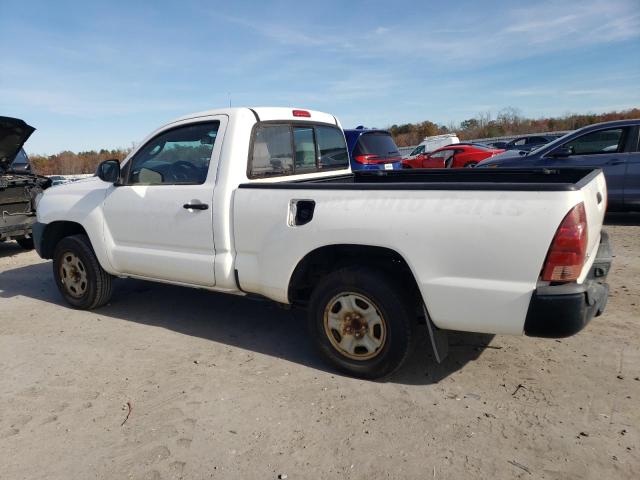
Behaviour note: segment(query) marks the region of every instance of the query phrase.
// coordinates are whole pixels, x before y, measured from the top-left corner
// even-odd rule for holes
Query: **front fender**
[[[104,228],[103,203],[110,184],[102,181],[96,177],[68,184],[51,187],[44,192],[37,208],[37,223],[43,225],[37,228],[43,231],[39,235],[44,238],[47,228],[58,222],[70,222],[80,225],[84,230],[89,238],[97,258],[102,267],[111,274],[116,274],[110,262],[106,251],[103,232]],[[42,251],[42,244],[39,250]]]

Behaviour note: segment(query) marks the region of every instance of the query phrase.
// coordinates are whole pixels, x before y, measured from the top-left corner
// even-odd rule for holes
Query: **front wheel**
[[[309,328],[315,342],[324,359],[337,369],[358,377],[372,379],[388,376],[400,368],[408,356],[414,336],[415,318],[409,297],[402,294],[396,283],[379,271],[360,267],[348,267],[329,274],[318,283],[311,296],[309,308]]]
[[[102,268],[91,246],[89,239],[86,235],[76,235],[62,238],[55,248],[53,259],[53,271],[57,286],[64,299],[74,308],[90,310],[106,304],[110,299],[112,291],[112,276]]]

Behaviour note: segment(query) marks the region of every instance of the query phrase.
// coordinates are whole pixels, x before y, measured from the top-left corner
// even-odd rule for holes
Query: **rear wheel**
[[[339,370],[358,377],[372,379],[387,376],[399,369],[408,356],[414,336],[415,320],[411,303],[392,281],[380,271],[359,267],[348,267],[329,274],[320,281],[312,293],[308,312],[310,331],[324,359]]]
[[[87,235],[74,235],[62,239],[56,246],[53,258],[53,271],[57,286],[63,297],[72,307],[80,309],[94,309],[107,303],[111,297],[112,289],[112,276],[102,269],[94,253]]]

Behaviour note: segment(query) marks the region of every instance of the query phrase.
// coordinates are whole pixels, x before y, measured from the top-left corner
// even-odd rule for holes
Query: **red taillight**
[[[569,282],[577,280],[582,270],[586,256],[588,237],[588,232],[586,214],[584,204],[580,203],[574,207],[565,217],[557,230],[549,250],[542,273],[542,280],[553,282]]]
[[[354,158],[355,161],[362,164],[376,164],[393,163],[402,161],[402,157],[382,157],[378,155],[374,154],[368,154],[364,155],[356,155]]]
[[[303,117],[310,118],[311,116],[310,112],[309,111],[301,110],[293,110],[293,116],[296,117]]]
[[[362,164],[375,164],[380,163],[382,159],[377,155],[373,154],[368,154],[364,155],[356,155],[354,158],[355,161]]]

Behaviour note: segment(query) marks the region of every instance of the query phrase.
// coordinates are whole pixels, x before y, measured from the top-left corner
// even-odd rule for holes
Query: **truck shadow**
[[[0,242],[0,258],[9,257],[17,255],[26,251],[21,247],[14,241],[7,241],[5,242]]]
[[[134,280],[117,280],[112,302],[96,311],[104,320],[111,318],[164,328],[185,335],[193,336],[279,358],[320,370],[337,374],[320,360],[307,333],[304,311],[285,310],[270,301],[248,299],[243,297],[214,293],[201,290]],[[478,358],[491,340],[492,335],[456,333],[450,335],[450,354],[441,365],[436,363],[429,345],[425,326],[420,326],[417,347],[401,370],[386,382],[403,384],[431,384],[436,383]],[[0,272],[0,299],[22,296],[57,305],[61,308],[68,308],[58,293],[51,275],[51,262],[45,262]]]

